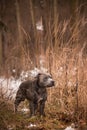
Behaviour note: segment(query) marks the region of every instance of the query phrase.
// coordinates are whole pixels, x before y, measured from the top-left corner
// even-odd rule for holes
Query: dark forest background
[[[39,66],[37,57],[40,55],[46,55],[46,51],[49,50],[49,53],[56,53],[56,54],[60,53],[62,48],[66,47],[70,48],[74,48],[78,46],[82,48],[87,39],[87,28],[86,30],[87,24],[86,25],[87,17],[87,4],[86,0],[61,0],[63,1],[57,0],[27,0],[24,1],[20,0],[0,0],[0,67],[0,73],[3,67],[5,71],[6,71],[11,68],[11,69],[16,68],[25,69],[27,64],[27,66],[33,66],[31,65],[30,65],[31,61],[33,65],[34,66]],[[42,24],[43,28],[43,31],[37,30],[36,27],[37,24]],[[87,44],[84,51],[84,55],[86,55],[87,51],[86,53]]]

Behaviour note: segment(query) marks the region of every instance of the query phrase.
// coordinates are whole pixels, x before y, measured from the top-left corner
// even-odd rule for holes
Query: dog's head
[[[37,76],[38,85],[41,87],[53,87],[54,85],[54,81],[51,75],[47,73],[39,73]]]

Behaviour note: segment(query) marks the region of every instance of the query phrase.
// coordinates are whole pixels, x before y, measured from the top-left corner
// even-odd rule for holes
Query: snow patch
[[[37,30],[43,31],[43,26],[41,22],[38,22],[36,25]]]
[[[11,77],[12,78],[6,79],[5,77],[1,77],[0,80],[0,97],[2,94],[3,97],[14,98],[16,93],[18,89],[18,87],[20,84],[21,83],[20,79],[16,80],[15,79]]]
[[[35,67],[33,70],[25,71],[27,72],[23,71],[21,73],[19,79],[14,79],[16,78],[11,77],[7,79],[7,78],[3,76],[4,77],[0,77],[0,96],[7,97],[11,98],[9,99],[14,99],[16,95],[17,89],[18,91],[19,86],[21,83],[22,82],[26,80],[27,79],[36,77],[38,74],[39,73],[43,72],[47,72],[47,68],[46,70],[43,66],[41,69],[39,69]]]
[[[69,126],[64,130],[76,130],[70,126]]]
[[[21,111],[21,112],[26,113],[30,112],[29,111],[29,109],[25,107],[26,108],[22,108]]]
[[[67,128],[63,129],[65,130],[75,130],[75,124],[73,122],[70,127],[69,125]]]
[[[36,128],[37,130],[37,125],[35,124],[30,123],[27,127],[26,125],[26,128],[31,129],[35,128],[34,129]]]

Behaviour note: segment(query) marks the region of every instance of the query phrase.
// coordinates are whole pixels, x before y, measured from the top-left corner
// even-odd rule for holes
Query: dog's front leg
[[[33,101],[29,101],[29,105],[30,113],[30,117],[33,116],[35,116],[35,106]]]
[[[41,116],[45,116],[44,107],[45,109],[45,101],[41,101],[43,102],[40,102],[39,109],[40,116],[43,115]]]

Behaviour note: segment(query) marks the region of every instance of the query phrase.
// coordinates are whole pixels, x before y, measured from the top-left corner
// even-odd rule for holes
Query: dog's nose
[[[52,83],[53,87],[55,84],[55,82],[53,80]]]

